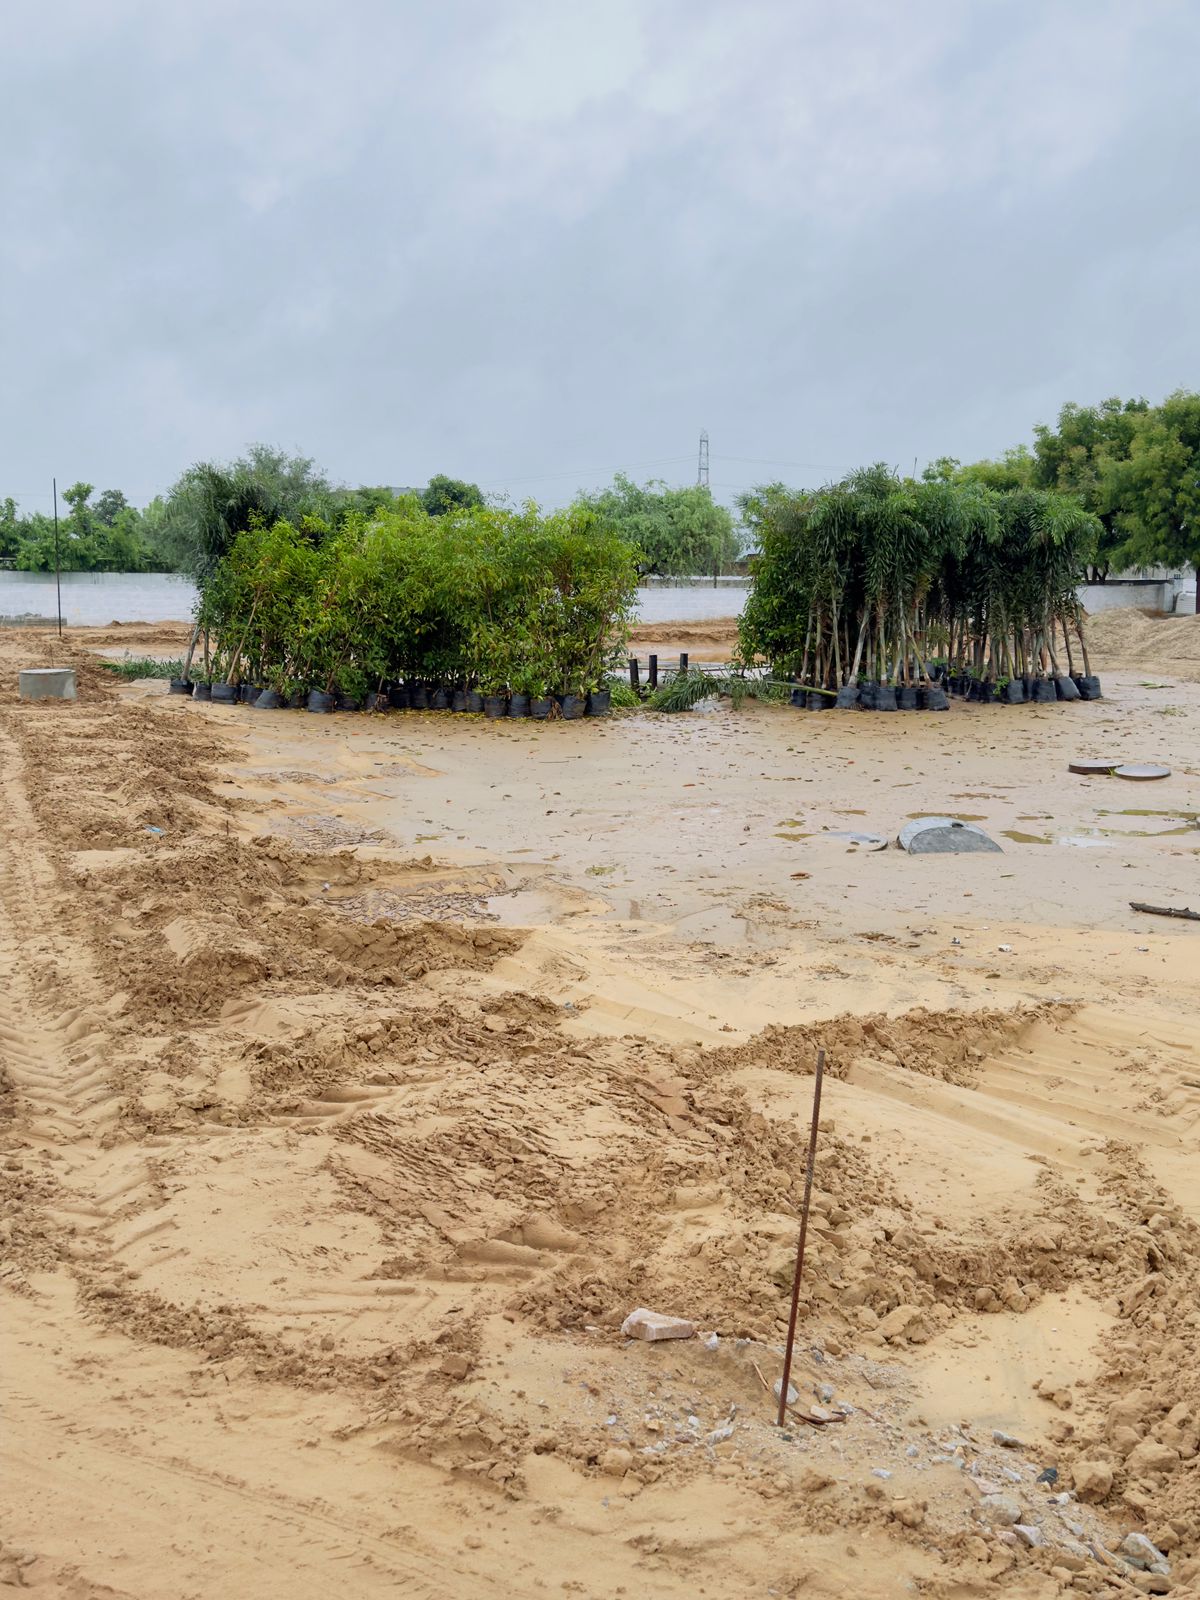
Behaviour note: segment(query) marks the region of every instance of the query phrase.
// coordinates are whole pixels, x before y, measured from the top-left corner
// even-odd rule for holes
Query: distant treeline
[[[1085,560],[1093,579],[1138,566],[1196,567],[1200,562],[1200,394],[1179,389],[1160,404],[1113,398],[1094,406],[1064,405],[1055,426],[1037,425],[1032,446],[1019,445],[999,458],[966,465],[946,456],[926,467],[922,480],[980,484],[997,490],[1034,489],[1069,496],[1095,518],[1099,533]],[[414,499],[429,517],[485,505],[485,497],[476,484],[438,475],[422,489],[335,486],[312,460],[259,445],[233,463],[198,463],[185,471],[167,494],[139,510],[119,491],[77,482],[63,492],[59,526],[60,560],[64,570],[185,572],[201,580],[241,531],[283,520],[308,529],[315,543],[339,530],[351,514],[397,509]],[[769,484],[741,497],[741,523],[702,486],[672,487],[657,481],[639,485],[619,473],[608,489],[577,495],[573,509],[589,511],[636,549],[640,574],[673,577],[728,573],[738,562],[765,498],[786,488]],[[54,520],[42,512],[22,516],[12,498],[0,500],[0,563],[30,570],[54,570]]]
[[[58,532],[59,561],[63,570],[134,572],[173,570],[175,564],[163,541],[166,504],[160,497],[142,511],[130,505],[122,491],[107,489],[94,499],[94,486],[80,481],[62,492]],[[41,513],[21,515],[16,501],[10,497],[0,500],[0,563],[23,570],[52,572],[55,568],[55,528],[53,516]]]
[[[166,496],[155,497],[145,509],[134,507],[121,490],[107,489],[96,495],[93,485],[80,481],[61,492],[57,536],[58,563],[64,571],[196,573],[198,544],[206,542],[200,524],[213,519],[232,536],[255,522],[269,522],[288,514],[336,526],[351,512],[375,512],[414,494],[431,516],[453,508],[483,505],[479,487],[443,476],[434,477],[424,490],[396,490],[386,487],[334,488],[311,461],[255,445],[244,459],[226,466],[201,463],[186,471]],[[15,499],[0,499],[0,563],[20,570],[54,571],[56,563],[56,533],[53,515],[42,513],[21,514]]]
[[[58,531],[59,560],[64,571],[178,571],[201,581],[242,531],[286,521],[307,531],[314,545],[338,533],[351,517],[399,511],[416,503],[429,518],[485,506],[485,496],[476,484],[438,474],[422,490],[381,487],[335,487],[313,461],[259,445],[232,463],[198,463],[187,470],[169,492],[139,511],[118,490],[106,490],[94,498],[94,486],[79,482],[63,492]],[[639,574],[669,576],[728,573],[739,559],[741,544],[732,513],[701,486],[674,488],[657,481],[640,486],[619,473],[609,489],[577,496],[572,510],[586,511],[636,549]],[[22,516],[12,498],[0,502],[0,563],[26,570],[55,570],[54,518],[40,512]]]

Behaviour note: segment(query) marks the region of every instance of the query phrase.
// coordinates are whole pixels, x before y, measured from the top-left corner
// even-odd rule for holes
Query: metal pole
[[[59,543],[59,526],[56,477],[52,479],[54,516],[56,589],[57,593],[57,615],[58,635],[61,641],[62,633],[61,583]]]
[[[825,1059],[825,1049],[818,1049],[814,1083],[813,1107],[799,1238],[798,1242],[789,1321],[777,1418],[777,1425],[783,1428],[785,1421],[797,1319],[799,1295],[805,1251],[815,1160]]]

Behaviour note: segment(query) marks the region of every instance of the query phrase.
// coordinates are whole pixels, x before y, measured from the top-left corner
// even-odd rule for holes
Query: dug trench
[[[595,904],[596,882],[550,864],[538,900],[594,930],[569,948],[559,926],[512,926],[503,898],[529,896],[511,858],[469,863],[400,847],[330,816],[330,791],[357,773],[295,770],[285,747],[247,783],[246,720],[115,690],[80,652],[74,705],[0,705],[5,850],[0,882],[0,1234],[4,1245],[6,1582],[73,1596],[278,1595],[791,1594],[1194,1593],[1200,1565],[1200,1254],[1193,1161],[1200,1108],[1194,1021],[1068,995],[839,1011],[755,1027],[707,1022],[697,1040],[641,985],[630,1031],[598,1000],[596,975],[631,958]],[[795,1425],[771,1425],[805,1160],[805,1124],[817,1047],[830,1071],[803,1298]],[[700,1336],[657,1346],[622,1338],[619,1325],[636,1305],[692,1318]],[[692,958],[720,1017],[708,944]]]

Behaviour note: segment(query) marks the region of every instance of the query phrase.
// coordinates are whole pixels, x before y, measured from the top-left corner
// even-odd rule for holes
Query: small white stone
[[[872,1471],[873,1475],[883,1480],[887,1480],[891,1478],[892,1474],[890,1470],[875,1467]]]
[[[1147,1536],[1132,1531],[1122,1540],[1120,1548],[1123,1553],[1154,1568],[1161,1564],[1161,1570],[1165,1572],[1167,1568],[1166,1557],[1157,1548]]]
[[[981,1520],[994,1528],[1011,1527],[1021,1521],[1021,1506],[1015,1498],[1006,1494],[991,1494],[984,1497],[980,1503],[978,1513]]]
[[[789,1381],[787,1396],[787,1405],[794,1405],[798,1403],[799,1397],[798,1390]],[[782,1390],[782,1378],[774,1380],[773,1389],[773,1394],[777,1401],[780,1398]]]
[[[622,1334],[630,1338],[637,1338],[650,1342],[668,1339],[684,1339],[693,1337],[696,1332],[695,1324],[685,1319],[655,1312],[646,1308],[637,1308],[626,1318],[621,1327]]]
[[[1031,1548],[1043,1546],[1044,1542],[1041,1530],[1034,1525],[1018,1523],[1013,1526],[1013,1531],[1024,1544]]]

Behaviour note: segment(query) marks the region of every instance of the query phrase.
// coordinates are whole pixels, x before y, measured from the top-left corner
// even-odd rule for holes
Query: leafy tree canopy
[[[1177,391],[1160,406],[1140,415],[1130,437],[1128,454],[1107,463],[1102,486],[1125,557],[1131,562],[1144,565],[1190,566],[1200,574],[1200,393]],[[1200,611],[1200,589],[1196,607]]]
[[[98,497],[95,504],[94,513],[98,521],[107,526],[113,526],[121,512],[129,508],[129,502],[122,491],[114,489],[105,489]]]
[[[179,478],[167,497],[161,537],[179,567],[203,585],[239,534],[256,525],[286,521],[299,526],[307,519],[330,520],[336,509],[334,490],[324,474],[311,459],[255,444],[244,457],[227,464],[204,462],[193,465]]]
[[[926,468],[925,477],[957,482],[978,482],[997,489],[1024,487],[1047,489],[1072,496],[1098,520],[1100,530],[1090,564],[1090,575],[1096,580],[1131,566],[1195,566],[1200,560],[1200,515],[1196,510],[1200,476],[1200,449],[1197,444],[1200,395],[1180,389],[1155,407],[1142,398],[1124,400],[1114,396],[1094,405],[1064,404],[1055,426],[1037,424],[1032,449],[1020,445],[997,460],[964,465],[945,457]]]
[[[623,474],[617,474],[611,487],[591,495],[581,494],[575,504],[588,508],[640,551],[640,569],[643,575],[672,576],[710,575],[727,569],[739,558],[740,546],[731,511],[713,501],[710,491],[704,487],[671,488],[659,480],[640,486]]]
[[[440,516],[455,510],[482,507],[484,503],[482,491],[475,484],[441,475],[432,477],[420,497],[424,509],[429,516]]]

